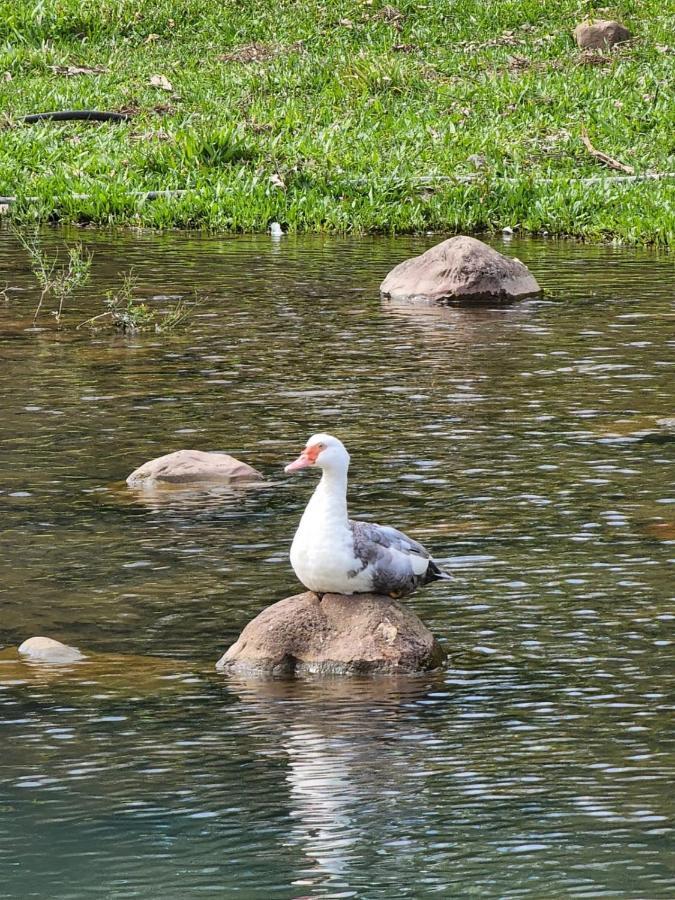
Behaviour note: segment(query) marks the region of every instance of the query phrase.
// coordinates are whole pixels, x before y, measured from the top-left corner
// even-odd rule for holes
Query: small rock
[[[249,480],[263,480],[263,476],[250,466],[225,453],[184,449],[174,452],[149,461],[138,468],[127,477],[127,484],[132,487],[136,487],[160,483],[177,484],[196,482],[225,482]]]
[[[24,641],[18,648],[18,653],[33,662],[42,662],[48,664],[67,664],[82,660],[86,657],[77,649],[50,638],[41,636],[35,636]]]
[[[265,609],[245,627],[240,636],[217,663],[216,668],[229,674],[268,675],[317,673],[324,674],[388,674],[418,672],[438,667],[446,654],[428,629],[411,610],[389,597],[371,594],[324,594],[322,598],[311,591],[283,599]]]
[[[401,263],[390,272],[380,286],[382,295],[396,301],[411,301],[448,303],[462,305],[508,302],[540,293],[540,288],[534,277],[523,263],[516,259],[506,257],[477,239],[465,236],[457,236],[436,245],[420,256]]]
[[[600,20],[591,22],[582,22],[575,28],[574,36],[580,49],[604,49],[630,40],[632,35],[628,29],[619,22],[611,20]]]

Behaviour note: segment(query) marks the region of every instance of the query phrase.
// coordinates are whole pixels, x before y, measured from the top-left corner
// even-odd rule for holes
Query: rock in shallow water
[[[164,483],[171,484],[185,484],[199,482],[226,482],[250,480],[263,481],[263,476],[250,466],[225,453],[183,449],[151,460],[138,468],[127,477],[127,484],[131,487],[139,487]]]
[[[418,617],[399,602],[388,597],[371,594],[342,595],[325,593],[321,599],[312,591],[284,599],[266,608],[244,628],[239,638],[215,665],[219,671],[248,675],[274,675],[316,673],[329,675],[350,674],[386,674],[418,672],[438,667],[446,653]]]
[[[30,661],[40,662],[48,664],[65,664],[77,662],[86,658],[77,648],[66,645],[56,640],[42,636],[35,636],[24,641],[18,648],[18,653]]]
[[[396,301],[438,302],[465,305],[508,302],[541,293],[537,281],[524,264],[517,259],[506,257],[477,239],[465,236],[457,236],[440,243],[419,256],[401,263],[390,272],[380,286],[382,295]]]

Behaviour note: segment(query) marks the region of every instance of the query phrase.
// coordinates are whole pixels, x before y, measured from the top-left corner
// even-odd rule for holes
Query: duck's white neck
[[[302,517],[303,523],[308,522],[316,523],[323,521],[326,525],[331,526],[346,524],[348,518],[347,503],[347,472],[346,468],[327,468],[323,470],[322,477],[311,498]]]

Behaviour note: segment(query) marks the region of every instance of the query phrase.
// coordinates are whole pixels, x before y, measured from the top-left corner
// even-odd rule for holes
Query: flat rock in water
[[[157,697],[193,692],[195,681],[203,677],[211,677],[211,673],[206,671],[203,661],[193,661],[129,654],[86,652],[47,637],[31,637],[18,647],[7,647],[0,650],[0,689],[4,686],[18,681],[23,684],[58,685],[63,702],[79,702],[77,698],[84,698],[88,701],[97,694],[103,694],[107,697],[134,698],[141,696]]]
[[[29,661],[40,662],[47,664],[65,664],[77,662],[86,658],[77,648],[69,646],[48,637],[40,636],[35,636],[24,641],[18,648],[18,653]]]
[[[599,20],[591,22],[582,22],[575,28],[574,36],[580,49],[606,49],[620,43],[629,41],[632,35],[628,29],[619,22],[611,20]]]
[[[396,301],[405,301],[465,305],[509,302],[540,293],[540,288],[535,278],[520,260],[507,257],[477,239],[465,236],[456,236],[433,247],[420,256],[401,263],[390,272],[380,286],[381,295]]]
[[[601,439],[624,439],[656,443],[670,443],[675,442],[675,417],[633,416],[619,420],[601,433]]]
[[[315,673],[331,675],[352,674],[388,674],[420,672],[438,667],[446,654],[428,629],[412,611],[389,597],[371,594],[324,594],[322,598],[311,591],[284,599],[266,608],[244,628],[239,638],[215,665],[218,670],[231,674],[254,675],[279,675]]]
[[[262,481],[264,476],[250,466],[225,453],[184,449],[150,460],[131,473],[126,480],[130,487],[141,487],[146,485],[171,484],[184,484],[200,482]]]

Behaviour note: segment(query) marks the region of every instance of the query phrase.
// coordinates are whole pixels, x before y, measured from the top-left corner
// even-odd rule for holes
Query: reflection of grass
[[[61,257],[58,253],[51,258],[43,249],[36,233],[28,235],[18,229],[14,229],[14,234],[28,254],[32,271],[41,289],[40,297],[34,314],[33,323],[37,320],[44,302],[48,297],[53,296],[57,306],[52,312],[57,322],[60,322],[65,301],[73,294],[76,289],[86,283],[90,274],[92,256],[84,251],[81,245],[67,246],[66,251],[67,260],[65,264],[60,264]]]
[[[571,30],[584,15],[604,16],[598,0],[514,0],[502,2],[430,0],[426,3],[347,0],[278,3],[256,0],[238,6],[214,0],[44,0],[39,4],[0,0],[0,70],[12,78],[0,81],[0,101],[8,126],[0,131],[0,193],[24,196],[12,213],[23,222],[55,216],[66,221],[263,230],[275,219],[287,230],[378,231],[445,229],[468,231],[519,225],[524,230],[667,244],[673,241],[672,182],[580,184],[579,178],[614,176],[584,149],[580,136],[586,129],[594,146],[640,172],[673,170],[670,120],[673,22],[661,0],[627,0],[619,10],[637,37],[629,45],[589,60],[574,47]],[[17,124],[21,115],[49,108],[131,109],[133,118],[123,124]],[[143,203],[132,192],[185,188],[186,196]],[[104,67],[102,71],[68,77],[49,68],[68,66]],[[474,183],[422,179],[427,176],[476,176]],[[171,90],[150,85],[151,75],[163,74]]]
[[[125,274],[122,284],[117,290],[108,290],[104,302],[106,311],[80,324],[94,328],[109,326],[125,333],[152,330],[159,332],[167,332],[187,324],[190,314],[186,303],[181,299],[169,311],[160,311],[152,309],[143,301],[135,296],[137,283],[132,271]]]

